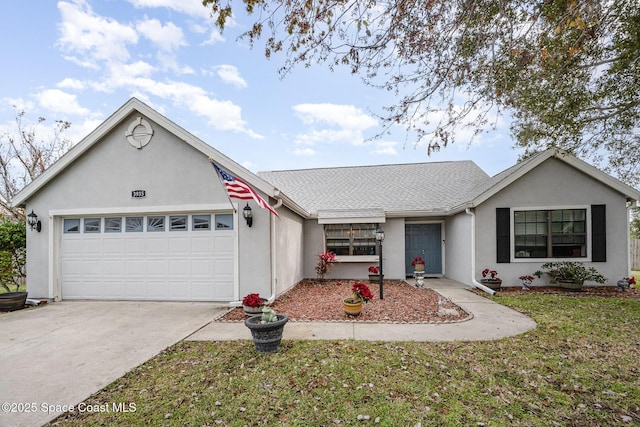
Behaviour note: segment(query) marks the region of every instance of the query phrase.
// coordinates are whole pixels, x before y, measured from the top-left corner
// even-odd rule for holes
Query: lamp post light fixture
[[[31,230],[35,230],[34,229],[38,232],[42,231],[41,230],[41,221],[38,221],[38,218],[37,213],[36,215],[32,209],[32,212],[27,215],[27,222],[31,229]]]
[[[380,299],[383,299],[383,256],[382,252],[383,242],[385,237],[383,229],[378,228],[375,233],[376,240],[379,244],[379,254],[380,278],[379,289]]]
[[[251,227],[253,222],[252,211],[251,207],[248,205],[248,201],[246,205],[243,209],[243,216],[247,223],[248,227]]]

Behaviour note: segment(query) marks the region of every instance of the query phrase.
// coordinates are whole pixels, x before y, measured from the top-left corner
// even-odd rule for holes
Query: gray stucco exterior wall
[[[496,269],[503,280],[503,286],[521,285],[518,276],[533,273],[539,269],[544,260],[536,260],[518,259],[509,263],[496,263],[496,208],[524,208],[551,209],[581,207],[590,208],[591,205],[606,205],[606,240],[607,262],[588,262],[580,258],[572,258],[567,260],[584,261],[587,266],[592,265],[608,278],[608,284],[613,284],[628,273],[628,238],[626,197],[578,170],[555,158],[550,158],[533,170],[476,208],[476,257],[475,276],[479,281],[483,268]],[[549,278],[545,276],[535,280],[534,285],[544,285]],[[587,247],[590,252],[591,241],[587,240]],[[548,259],[552,261],[561,259]]]
[[[471,264],[472,256],[471,233],[472,233],[472,216],[465,213],[461,213],[447,218],[445,225],[446,233],[445,251],[446,255],[445,260],[445,271],[448,278],[470,285],[472,277],[472,268]]]

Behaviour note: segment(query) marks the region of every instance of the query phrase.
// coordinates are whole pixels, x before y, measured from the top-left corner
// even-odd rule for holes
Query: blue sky
[[[26,109],[26,122],[35,122],[40,115],[50,122],[64,119],[73,123],[66,136],[76,143],[134,95],[251,171],[260,171],[339,166],[459,160],[473,160],[492,176],[515,163],[519,152],[513,150],[507,123],[500,121],[497,130],[483,134],[470,145],[464,132],[458,135],[456,143],[428,157],[424,145],[415,146],[400,126],[381,139],[368,140],[383,128],[376,114],[383,114],[383,107],[395,101],[392,94],[369,87],[343,69],[332,72],[323,64],[308,68],[299,67],[283,79],[277,74],[284,58],[276,56],[269,60],[264,58],[260,44],[250,50],[246,42],[236,40],[251,22],[243,16],[238,16],[221,36],[199,0],[66,0],[37,2],[11,1],[3,4],[3,24],[0,30],[0,43],[3,61],[0,95],[0,132],[15,132],[15,106]],[[38,133],[45,136],[49,130],[41,126]]]

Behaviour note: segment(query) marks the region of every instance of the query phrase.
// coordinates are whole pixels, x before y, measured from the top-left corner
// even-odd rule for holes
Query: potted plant
[[[379,282],[380,278],[380,267],[378,266],[370,266],[368,269],[369,276],[369,280],[372,281]]]
[[[367,304],[369,300],[373,298],[373,294],[365,283],[355,281],[352,287],[353,296],[343,299],[343,307],[346,314],[352,316],[356,316],[360,314],[363,306],[363,302]]]
[[[414,267],[415,271],[421,272],[424,271],[425,267],[425,262],[420,256],[416,256],[411,262],[411,266]]]
[[[486,267],[482,272],[482,276],[481,283],[493,290],[498,290],[501,288],[502,280],[498,276],[497,270],[492,270]]]
[[[631,277],[625,277],[617,282],[618,290],[623,291],[627,291],[627,289],[632,288],[636,285],[636,281],[634,277],[633,276]]]
[[[244,311],[247,316],[253,316],[260,315],[264,306],[266,305],[267,299],[263,298],[262,299],[258,293],[252,293],[244,296],[242,303]]]
[[[544,273],[551,275],[551,282],[556,283],[559,287],[571,290],[581,290],[585,281],[593,281],[602,284],[606,282],[607,278],[602,275],[593,267],[585,267],[582,262],[568,261],[561,261],[557,262],[547,262],[540,267],[545,271],[537,271],[533,274],[539,277]]]
[[[529,290],[532,283],[535,279],[533,276],[529,275],[522,275],[518,277],[522,282],[522,289],[525,290]]]
[[[270,353],[277,352],[281,342],[284,326],[289,318],[285,315],[277,314],[271,307],[266,306],[262,308],[262,315],[251,317],[245,320],[245,325],[250,329],[256,350],[261,353]]]

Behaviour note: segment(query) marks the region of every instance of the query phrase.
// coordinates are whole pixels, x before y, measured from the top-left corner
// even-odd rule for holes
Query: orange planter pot
[[[360,314],[362,310],[363,303],[364,302],[360,301],[356,303],[349,302],[347,301],[351,301],[349,299],[345,299],[344,301],[343,299],[343,306],[344,310],[347,315],[356,316]]]

